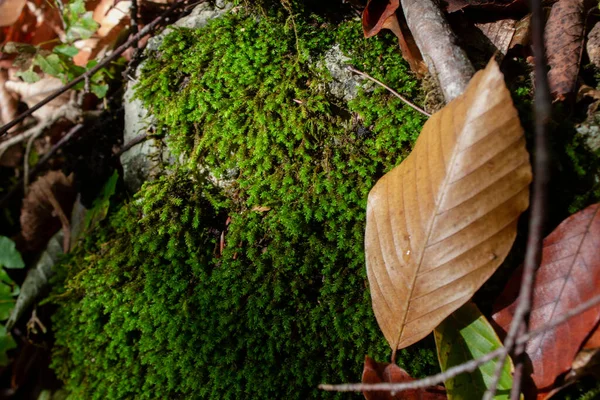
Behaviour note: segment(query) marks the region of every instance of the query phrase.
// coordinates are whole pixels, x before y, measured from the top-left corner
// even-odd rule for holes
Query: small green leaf
[[[64,55],[68,57],[73,57],[79,53],[79,50],[74,46],[63,44],[64,45],[59,45],[55,47],[54,46],[53,52],[55,53]]]
[[[12,311],[15,305],[15,301],[14,297],[18,292],[18,287],[12,280],[4,269],[0,267],[0,321],[3,321],[9,318]]]
[[[489,323],[474,303],[469,302],[457,310],[447,318],[434,330],[434,334],[440,367],[444,371],[451,367],[461,364],[472,359],[478,358],[501,347],[502,343]],[[448,399],[481,399],[492,381],[498,360],[492,360],[471,373],[463,374],[445,381]],[[512,376],[513,364],[509,357],[504,365],[495,398],[505,400],[510,399],[510,391],[513,383]]]
[[[27,83],[34,83],[40,80],[40,76],[31,68],[25,71],[18,71],[16,72],[16,76],[21,78]]]
[[[96,84],[92,84],[91,86],[91,90],[99,99],[104,98],[107,92],[109,87],[108,84],[100,85]]]
[[[24,43],[12,42],[7,42],[2,48],[2,52],[10,54],[23,53],[35,54],[37,52],[38,48],[32,45]]]
[[[57,54],[50,54],[45,57],[40,54],[37,54],[34,60],[37,65],[39,65],[42,70],[46,73],[53,76],[59,76],[64,70],[64,69]]]
[[[16,269],[21,269],[25,267],[25,265],[21,256],[16,247],[15,243],[9,238],[4,236],[0,236],[0,267],[3,266],[7,268]]]
[[[108,213],[111,197],[115,192],[119,176],[117,171],[115,170],[112,176],[108,179],[98,197],[95,199],[91,209],[87,212],[84,223],[84,229],[87,230],[92,228],[104,219]]]
[[[98,64],[98,61],[94,59],[93,60],[89,60],[86,65],[86,69],[88,70],[94,67]]]
[[[17,344],[16,343],[10,334],[6,332],[6,328],[4,326],[0,326],[0,366],[7,366],[10,361],[6,353],[8,350],[16,348]]]

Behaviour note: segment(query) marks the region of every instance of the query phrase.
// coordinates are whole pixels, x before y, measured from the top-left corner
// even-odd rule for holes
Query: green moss
[[[417,137],[424,119],[384,92],[363,93],[349,105],[328,96],[324,86],[330,78],[317,64],[325,49],[337,42],[349,53],[354,64],[412,97],[418,89],[391,38],[363,40],[358,21],[334,27],[317,18],[291,27],[286,18],[265,20],[239,13],[213,22],[208,28],[196,31],[178,30],[168,36],[156,58],[148,60],[138,94],[154,112],[172,150],[189,158],[187,165],[156,182],[146,185],[135,199],[112,217],[110,226],[99,232],[89,247],[61,266],[63,287],[57,294],[61,306],[53,321],[57,329],[53,366],[75,398],[275,398],[296,399],[337,397],[315,389],[320,382],[359,381],[365,354],[384,361],[391,354],[372,313],[364,265],[363,238],[367,194],[378,177],[398,163]],[[416,377],[435,372],[437,364],[431,341],[398,354],[399,363]],[[218,190],[196,172],[200,164],[217,179],[235,179],[224,189]],[[223,233],[225,247],[221,255],[218,242]]]

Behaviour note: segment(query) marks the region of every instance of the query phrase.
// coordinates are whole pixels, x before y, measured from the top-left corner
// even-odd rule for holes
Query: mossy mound
[[[364,264],[363,241],[367,193],[379,177],[401,161],[418,135],[424,119],[381,90],[361,94],[348,105],[328,95],[326,86],[328,75],[316,62],[336,42],[352,59],[354,65],[387,82],[409,96],[417,96],[417,81],[408,73],[392,37],[362,39],[359,21],[352,21],[333,27],[316,17],[305,22],[287,17],[258,18],[238,12],[197,31],[177,30],[168,36],[155,59],[148,60],[138,94],[155,114],[173,152],[186,155],[189,162],[158,181],[145,185],[134,201],[121,207],[86,246],[62,265],[60,280],[63,284],[56,297],[61,305],[53,320],[56,331],[53,366],[75,398],[134,398],[297,399],[337,397],[317,390],[318,383],[359,381],[365,354],[384,361],[391,354],[372,313]],[[399,353],[399,362],[416,377],[434,372],[438,365],[430,342]],[[233,178],[232,183],[222,190],[210,182]]]

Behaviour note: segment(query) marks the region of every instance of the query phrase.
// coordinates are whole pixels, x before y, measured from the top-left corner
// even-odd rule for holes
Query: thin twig
[[[380,81],[367,74],[352,67],[348,65],[347,69],[350,71],[360,75],[370,80],[386,89],[391,93],[402,101],[409,106],[419,112],[428,117],[431,117],[431,114],[414,104],[394,90]]]
[[[131,2],[130,9],[131,35],[136,35],[137,34],[139,30],[138,19],[138,4],[137,0],[133,0]],[[138,42],[137,40],[133,43],[133,47],[137,49],[138,47]]]
[[[46,104],[59,96],[63,93],[92,76],[110,63],[115,60],[124,52],[141,38],[150,32],[179,7],[187,3],[189,0],[179,0],[171,5],[164,13],[155,19],[123,44],[113,51],[110,55],[106,57],[95,66],[62,87],[53,93],[18,116],[10,122],[0,128],[0,136],[4,135],[8,130],[19,123],[28,116],[42,107]]]
[[[138,135],[135,137],[130,141],[124,144],[121,149],[117,152],[116,156],[118,157],[136,145],[143,142],[149,138],[147,134],[143,132],[143,134]]]
[[[513,361],[517,367],[523,362],[522,347],[518,353],[514,353],[515,339],[519,332],[526,333],[529,328],[529,317],[531,310],[533,287],[535,273],[540,264],[542,255],[544,228],[546,219],[547,195],[550,178],[550,163],[547,133],[551,107],[550,94],[546,69],[546,63],[544,43],[544,18],[541,0],[532,0],[530,4],[532,11],[532,37],[535,54],[535,121],[533,181],[531,209],[529,221],[529,231],[518,304],[504,343],[507,353],[501,356],[500,361],[496,367],[492,382],[484,396],[484,400],[490,400],[494,397],[502,371],[502,367],[508,354],[515,356]],[[518,400],[520,395],[521,380],[522,374],[518,374],[513,381],[512,400]]]
[[[38,172],[41,167],[49,160],[53,157],[58,150],[73,137],[79,133],[84,127],[84,124],[79,124],[74,127],[62,138],[40,159],[36,165],[28,174],[28,179]],[[0,208],[4,206],[8,200],[10,200],[18,191],[23,185],[24,181],[24,177],[22,177],[16,185],[12,187],[12,189],[0,199]]]
[[[481,357],[450,368],[443,372],[432,376],[410,382],[396,383],[388,383],[366,384],[359,383],[353,384],[342,384],[338,385],[324,384],[319,385],[320,389],[328,391],[345,392],[374,391],[388,391],[397,392],[407,390],[425,388],[440,384],[461,374],[474,371],[480,366],[504,354],[507,354],[507,348],[501,347]],[[521,345],[525,344],[530,340],[566,322],[570,319],[600,304],[600,295],[598,295],[572,309],[553,321],[541,327],[521,336],[516,340],[516,344]]]

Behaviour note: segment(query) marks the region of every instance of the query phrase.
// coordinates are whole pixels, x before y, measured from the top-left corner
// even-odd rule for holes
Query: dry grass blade
[[[474,76],[465,93],[430,118],[426,123],[411,155],[379,181],[369,194],[365,244],[367,268],[374,311],[380,327],[393,350],[409,346],[429,334],[444,318],[464,304],[491,275],[506,256],[515,238],[518,218],[528,205],[531,168],[519,119],[497,64],[492,60],[487,68]]]

